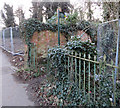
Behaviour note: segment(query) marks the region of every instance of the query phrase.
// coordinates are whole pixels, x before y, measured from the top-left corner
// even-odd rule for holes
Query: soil
[[[44,71],[40,71],[40,73],[42,73],[39,77],[35,77],[33,76],[34,72],[33,71],[31,75],[27,72],[23,71],[20,72],[13,74],[16,81],[23,83],[27,83],[28,84],[27,89],[26,88],[27,94],[28,96],[31,101],[34,101],[36,107],[37,106],[49,106],[47,105],[52,106],[50,105],[54,106],[57,105],[58,101],[57,103],[58,100],[57,97],[56,97],[52,95],[48,97],[47,94],[48,96],[48,90],[49,92],[53,85],[49,87],[45,85],[47,85],[48,84],[47,79],[46,73]],[[11,64],[19,69],[21,69],[24,65],[24,57],[22,56],[17,56],[19,55],[13,56],[13,55],[8,53],[5,51],[4,51],[7,55],[8,56],[11,63]],[[43,64],[42,66],[41,64],[40,69],[43,68]],[[43,92],[41,88],[44,87]],[[27,77],[31,76],[33,77],[29,78]]]
[[[17,55],[13,56],[13,55],[9,53],[4,50],[3,51],[8,57],[8,58],[12,65],[16,67],[18,72],[13,73],[12,75],[14,76],[14,80],[17,82],[21,83],[28,84],[26,91],[29,98],[29,99],[35,103],[35,106],[40,106],[40,105],[44,106],[47,105],[51,105],[48,103],[50,102],[46,100],[46,96],[45,96],[47,92],[43,93],[41,93],[41,87],[44,87],[42,86],[47,84],[46,80],[47,82],[46,75],[44,74],[47,74],[43,71],[45,71],[45,69],[44,65],[40,65],[39,63],[40,72],[38,73],[41,73],[38,78],[37,75],[35,78],[34,73],[36,73],[37,69],[36,71],[32,71],[31,69],[31,72],[24,70],[24,56]],[[40,98],[44,95],[45,98]],[[43,60],[41,61],[40,62],[44,61],[42,62],[46,62]],[[23,67],[23,71],[22,69]]]
[[[13,66],[18,67],[16,68],[21,69],[23,66],[24,68],[24,56],[20,55],[11,55],[13,54],[6,52],[8,51],[2,50],[8,57],[10,62],[12,65]]]
[[[45,82],[46,76],[41,76],[43,77],[39,77],[34,79],[30,81],[29,80],[29,84],[26,90],[27,92],[27,94],[30,100],[33,101],[34,101],[35,105],[38,106],[40,105],[39,102],[40,101],[37,95],[39,94],[37,94],[38,90],[39,89],[40,89]],[[38,102],[38,100],[39,100],[39,101]]]
[[[39,77],[29,82],[29,84],[26,90],[27,90],[27,94],[28,94],[30,100],[33,101],[34,101],[36,107],[37,106],[54,106],[58,105],[58,100],[57,96],[54,96],[51,91],[55,86],[52,84],[50,85],[47,81],[47,76],[45,75],[41,77]]]

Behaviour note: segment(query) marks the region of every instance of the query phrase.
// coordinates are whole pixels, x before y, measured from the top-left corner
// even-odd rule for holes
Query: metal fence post
[[[3,42],[3,47],[5,47],[5,30],[3,30],[2,32],[3,40],[2,38]]]
[[[14,54],[14,50],[13,39],[12,27],[10,27],[10,32],[11,44],[11,50],[12,54]]]
[[[79,88],[81,91],[81,59],[79,59]],[[79,57],[81,58],[81,53],[79,53]]]
[[[60,46],[60,33],[59,20],[59,8],[58,10],[58,46]]]
[[[95,79],[96,71],[96,63],[94,63],[94,102],[95,100],[96,96],[95,98],[96,94],[96,88],[95,81],[96,77]],[[94,61],[96,61],[96,56],[94,56]]]
[[[68,80],[70,80],[70,57],[68,56]],[[68,50],[68,55],[69,55],[70,52]]]
[[[115,66],[118,67],[118,61],[119,49],[119,44],[120,32],[120,17],[118,20],[118,37],[117,42],[116,55],[116,61]],[[115,73],[114,76],[115,74],[114,81],[114,88],[116,91],[116,78],[118,69],[116,67],[115,69]],[[113,100],[115,97],[116,96],[113,96]]]
[[[84,81],[83,85],[84,91],[84,97],[85,95],[85,88],[86,82],[85,84],[86,78],[86,74],[85,76],[86,72],[86,63],[85,60],[83,64],[84,66],[84,73],[83,71],[84,75]],[[86,58],[86,54],[84,52],[84,60]]]

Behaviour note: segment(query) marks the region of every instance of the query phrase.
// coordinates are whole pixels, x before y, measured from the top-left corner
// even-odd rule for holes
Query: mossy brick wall
[[[41,33],[35,32],[32,37],[31,42],[36,44],[37,48],[37,53],[38,57],[46,57],[47,56],[47,52],[48,48],[52,48],[53,47],[58,46],[58,33],[56,32],[52,32],[48,30],[44,31],[39,32]],[[91,41],[90,36],[85,33],[84,32],[79,30],[78,32],[77,30],[76,36],[81,36],[82,33],[84,35],[81,37],[81,41],[83,41],[90,40],[91,43]],[[66,44],[67,43],[66,39],[64,35],[60,33],[60,42],[61,46]],[[68,41],[70,39],[69,37]]]

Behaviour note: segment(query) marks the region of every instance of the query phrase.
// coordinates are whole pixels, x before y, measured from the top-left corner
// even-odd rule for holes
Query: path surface
[[[12,68],[12,67],[9,61],[7,56],[1,51],[1,47],[0,50],[0,59],[2,56],[2,66],[1,68],[0,66],[0,70],[2,67],[2,74],[0,72],[0,79],[2,75],[2,107],[3,106],[34,106],[34,103],[29,100],[25,90],[27,85],[28,84],[22,84],[18,82],[15,81],[12,75],[13,72],[11,68]],[[1,84],[0,86],[1,88]]]
[[[1,50],[0,51],[0,108],[1,108],[2,104],[2,63],[1,60],[2,62]]]

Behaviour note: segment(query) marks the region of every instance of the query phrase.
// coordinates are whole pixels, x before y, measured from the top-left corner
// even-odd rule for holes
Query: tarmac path
[[[29,100],[25,90],[27,85],[28,84],[22,84],[14,80],[13,75],[12,77],[13,70],[12,72],[12,67],[7,56],[7,55],[2,52],[1,47],[0,49],[0,58],[1,62],[0,67],[0,80],[2,80],[2,85],[0,82],[0,88],[2,88],[2,92],[0,89],[0,98],[2,93],[2,106],[34,106],[34,102],[33,102]],[[0,100],[1,102],[1,97]]]

